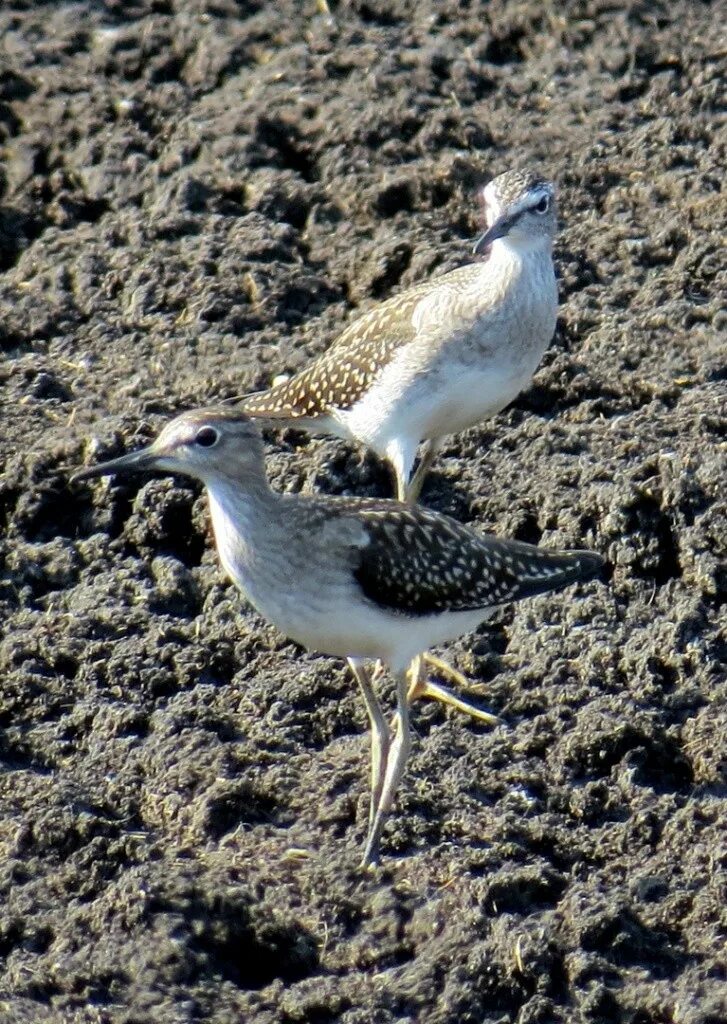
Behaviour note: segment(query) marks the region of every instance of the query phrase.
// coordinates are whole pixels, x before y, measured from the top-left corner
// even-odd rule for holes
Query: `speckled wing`
[[[328,350],[288,381],[265,391],[245,396],[241,408],[250,415],[263,418],[293,420],[323,416],[335,409],[350,409],[369,388],[397,350],[412,341],[416,333],[411,321],[416,306],[431,284],[423,283],[387,300],[357,319],[347,327]]]
[[[354,576],[364,595],[379,606],[404,614],[416,616],[448,611],[467,611],[487,608],[559,588],[575,581],[590,578],[605,564],[601,555],[584,551],[562,552],[544,550],[531,545],[480,534],[452,520],[421,509],[398,506],[394,509],[372,509],[358,512],[369,541],[358,549]]]

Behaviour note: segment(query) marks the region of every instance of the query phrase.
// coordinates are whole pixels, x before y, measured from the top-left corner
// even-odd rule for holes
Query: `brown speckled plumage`
[[[478,242],[475,251],[488,256],[396,294],[349,324],[330,348],[290,380],[242,399],[242,408],[251,415],[336,435],[365,445],[388,461],[396,478],[397,497],[415,500],[441,438],[497,414],[528,384],[556,326],[557,296],[552,260],[552,241],[556,226],[554,187],[534,171],[510,171],[493,180],[482,193],[488,230]],[[415,479],[411,476],[420,442],[429,442]]]
[[[413,341],[416,333],[412,323],[412,315],[417,304],[430,287],[430,283],[422,283],[392,297],[364,314],[346,327],[329,349],[292,378],[268,390],[246,396],[242,406],[248,414],[262,418],[294,420],[324,416],[335,410],[351,408],[365,393],[396,351]]]
[[[519,197],[525,193],[541,187],[550,187],[548,180],[539,172],[529,169],[516,169],[506,172],[495,179],[497,197],[501,208],[505,208],[517,201]]]

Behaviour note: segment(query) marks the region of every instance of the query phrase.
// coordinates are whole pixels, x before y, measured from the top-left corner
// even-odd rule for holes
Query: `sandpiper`
[[[536,171],[509,171],[492,180],[482,192],[487,228],[473,250],[485,258],[408,289],[377,306],[347,327],[327,351],[287,382],[244,398],[241,407],[252,416],[360,442],[387,460],[394,473],[397,499],[414,503],[443,437],[489,418],[505,407],[530,381],[555,330],[557,295],[551,249],[556,227],[555,186]],[[483,721],[493,722],[493,716],[421,674],[412,695],[436,698]],[[423,659],[441,675],[466,688],[469,680],[453,667],[427,651]],[[427,442],[416,472],[410,476],[421,441]]]
[[[386,459],[393,471],[398,500],[416,502],[424,479],[443,437],[470,427],[500,412],[528,385],[556,328],[557,292],[551,251],[557,223],[554,185],[537,172],[517,170],[495,177],[482,192],[487,229],[474,246],[474,253],[486,257],[395,295],[351,323],[325,352],[291,379],[242,399],[242,407],[249,415],[359,442]],[[420,442],[427,442],[416,473],[411,474]]]
[[[409,708],[410,670],[418,673],[419,657],[428,647],[470,632],[499,605],[594,576],[604,563],[600,555],[584,551],[557,552],[481,534],[443,515],[392,500],[278,494],[270,488],[265,471],[262,439],[256,424],[245,414],[226,408],[187,412],[171,421],[148,448],[78,471],[73,479],[141,471],[179,473],[200,479],[207,491],[216,543],[222,566],[257,611],[288,636],[310,650],[348,658],[361,687],[372,728],[371,803],[363,865],[375,863],[385,818],[391,807],[410,749]],[[370,659],[386,663],[396,682],[397,713],[393,730],[387,723],[364,662]]]

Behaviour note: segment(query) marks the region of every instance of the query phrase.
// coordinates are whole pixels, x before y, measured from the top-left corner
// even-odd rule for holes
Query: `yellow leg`
[[[408,670],[396,677],[397,695],[397,710],[395,718],[397,725],[397,731],[391,743],[388,755],[383,783],[374,815],[369,828],[361,867],[368,868],[379,861],[379,844],[386,818],[391,809],[397,789],[402,778],[405,766],[411,747],[411,741],[409,719],[409,703],[407,697],[407,690],[410,676]]]
[[[407,697],[409,706],[422,697],[438,700],[457,710],[467,714],[484,723],[493,726],[500,724],[499,718],[466,699],[461,697],[444,687],[429,680],[425,673],[425,665],[431,666],[438,672],[454,680],[456,684],[466,688],[469,684],[469,680],[446,662],[430,652],[427,652],[413,660],[408,670],[409,686]],[[377,663],[374,678],[377,682],[383,670],[382,663]],[[396,716],[391,724],[392,734],[397,729],[397,721]]]
[[[426,652],[412,663],[410,670],[410,687],[408,693],[409,704],[422,697],[436,699],[489,725],[497,725],[500,721],[497,717],[429,679],[424,670],[424,666],[430,667],[439,673],[453,680],[456,684],[465,688],[469,685],[469,680],[449,664],[430,652]]]
[[[398,497],[410,504],[417,504],[425,478],[430,469],[439,448],[440,439],[429,439],[426,444],[417,469],[407,485],[398,484],[398,490],[403,491],[404,497]]]
[[[371,793],[368,829],[371,833],[376,812],[381,796],[391,742],[391,734],[373,686],[372,680],[362,660],[349,657],[348,663],[361,688],[371,726]]]

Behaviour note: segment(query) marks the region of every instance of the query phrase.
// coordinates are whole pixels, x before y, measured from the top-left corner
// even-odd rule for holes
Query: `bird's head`
[[[112,460],[79,470],[73,475],[72,480],[76,481],[98,476],[147,472],[176,473],[193,477],[207,484],[224,477],[241,478],[264,475],[262,438],[257,427],[249,417],[237,410],[221,408],[208,408],[181,414],[166,425],[156,439],[147,447]]]
[[[493,179],[482,191],[487,229],[477,242],[474,249],[475,254],[483,254],[493,243],[501,239],[508,245],[521,251],[525,251],[545,247],[550,248],[556,231],[557,216],[555,189],[553,183],[534,171],[508,171]]]

